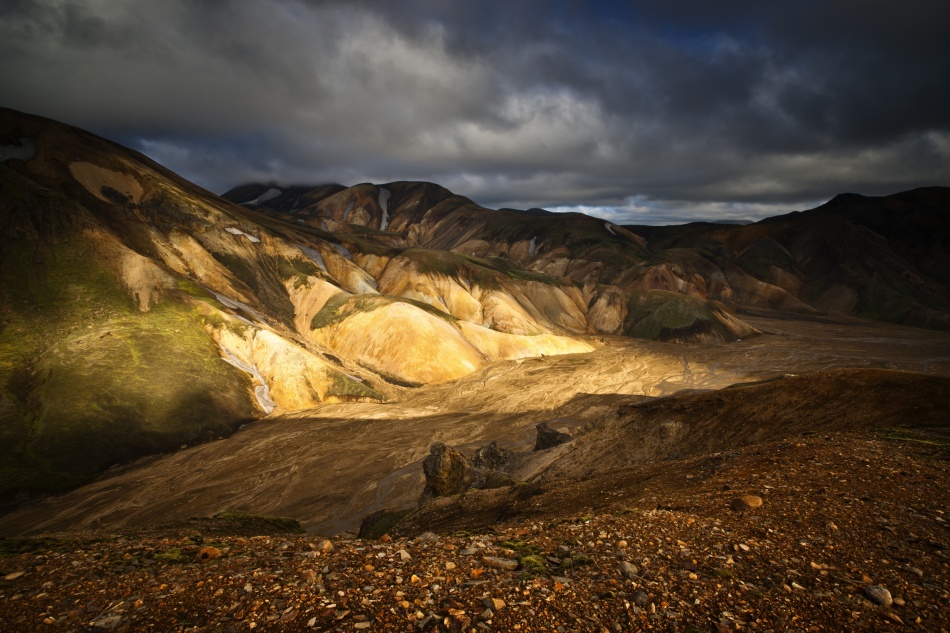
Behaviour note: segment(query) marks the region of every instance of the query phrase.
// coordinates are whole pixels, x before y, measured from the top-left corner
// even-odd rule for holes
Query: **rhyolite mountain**
[[[290,187],[243,185],[218,198],[136,152],[52,120],[0,109],[0,455],[0,499],[72,488],[113,464],[225,436],[242,424],[266,414],[307,410],[326,403],[387,401],[406,397],[414,387],[454,381],[501,360],[590,352],[609,334],[682,342],[733,342],[759,333],[730,309],[785,311],[808,315],[832,312],[947,328],[946,189],[929,189],[884,199],[847,198],[820,209],[749,226],[691,225],[681,228],[622,227],[580,214],[486,209],[435,184],[411,182]]]
[[[539,209],[491,211],[433,184],[392,183],[380,186],[363,184],[348,188],[337,185],[281,187],[276,185],[243,185],[223,194],[226,198],[274,216],[336,231],[343,229],[369,235],[394,248],[448,250],[459,255],[504,259],[530,271],[580,283],[604,285],[617,291],[607,299],[622,307],[612,324],[595,319],[594,330],[665,340],[731,338],[715,319],[699,319],[700,302],[690,303],[689,296],[701,299],[704,306],[723,304],[737,310],[790,312],[801,316],[826,314],[845,315],[944,330],[950,325],[950,187],[929,187],[878,198],[844,193],[818,208],[743,225],[698,222],[671,226],[619,226],[579,214],[553,214]],[[676,310],[690,314],[674,326]],[[749,334],[733,324],[732,337]],[[416,259],[411,249],[404,257]]]

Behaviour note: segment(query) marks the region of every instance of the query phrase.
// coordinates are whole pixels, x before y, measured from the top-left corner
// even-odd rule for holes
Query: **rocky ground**
[[[365,541],[346,534],[328,540],[314,535],[278,533],[286,524],[235,527],[197,520],[174,528],[117,534],[69,533],[34,539],[0,541],[0,631],[309,631],[629,631],[818,631],[950,631],[949,453],[945,437],[924,433],[877,431],[806,435],[586,481],[566,482],[512,510],[508,519],[493,526],[442,526],[440,532]],[[474,509],[485,491],[466,494]]]

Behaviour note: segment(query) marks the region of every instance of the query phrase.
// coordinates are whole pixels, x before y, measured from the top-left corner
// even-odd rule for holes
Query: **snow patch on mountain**
[[[259,205],[265,202],[280,196],[283,192],[277,188],[269,188],[269,189],[254,199],[242,202],[239,204],[246,205]]]
[[[302,245],[298,245],[298,249],[306,255],[310,259],[324,272],[329,274],[323,258],[320,252],[315,249]]]
[[[380,187],[379,191],[378,202],[382,212],[380,231],[385,231],[388,225],[389,221],[388,205],[391,197],[391,191]]]
[[[254,236],[248,234],[234,227],[226,227],[224,230],[229,233],[238,236],[243,236],[253,243],[258,243],[262,240]]]

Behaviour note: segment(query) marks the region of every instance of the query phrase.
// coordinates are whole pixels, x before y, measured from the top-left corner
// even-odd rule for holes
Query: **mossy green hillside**
[[[659,290],[633,293],[628,304],[628,314],[625,326],[625,335],[652,340],[685,340],[694,335],[700,335],[717,332],[724,341],[735,338],[716,318],[707,302],[700,298]]]
[[[328,374],[327,396],[337,397],[343,400],[367,398],[379,401],[383,401],[387,399],[378,392],[367,385],[348,376],[338,371],[331,370]]]
[[[100,254],[79,238],[43,246],[5,242],[0,282],[4,294],[0,346],[0,499],[21,492],[56,491],[74,487],[111,465],[226,433],[256,413],[247,394],[248,378],[237,369],[221,361],[216,347],[202,325],[203,314],[188,291],[172,290],[148,313],[140,313],[114,273],[100,264]]]

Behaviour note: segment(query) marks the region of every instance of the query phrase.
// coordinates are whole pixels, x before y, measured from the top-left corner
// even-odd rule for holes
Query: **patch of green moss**
[[[155,552],[153,558],[155,561],[168,564],[185,564],[193,562],[194,558],[176,548],[172,548],[164,551]]]
[[[241,511],[226,511],[214,515],[213,521],[218,524],[225,524],[235,528],[235,533],[246,534],[252,533],[263,534],[302,534],[306,532],[297,520],[289,517],[267,515]]]
[[[370,387],[345,375],[341,372],[331,371],[328,375],[329,382],[327,390],[327,395],[342,398],[366,398],[381,401],[387,400],[386,398]]]
[[[413,299],[398,296],[373,294],[351,295],[340,293],[329,299],[311,321],[311,329],[321,329],[341,322],[350,316],[362,312],[369,312],[396,302],[409,304],[426,312],[454,324],[458,322],[457,318],[429,304]]]
[[[250,289],[256,293],[261,290],[257,274],[244,258],[234,254],[226,252],[211,252],[212,256],[231,272],[234,277],[243,283]]]
[[[181,278],[176,280],[176,288],[192,297],[218,307],[223,307],[212,293],[199,284],[189,279]]]
[[[521,557],[536,555],[540,553],[540,549],[534,544],[526,541],[518,540],[510,540],[499,543],[497,546],[514,551]]]
[[[283,280],[293,279],[295,287],[299,288],[307,284],[308,277],[315,276],[320,276],[320,269],[313,263],[308,260],[300,258],[289,259],[282,257],[278,257],[277,262],[279,277]]]
[[[558,278],[524,269],[504,257],[493,257],[483,258],[443,251],[424,249],[408,249],[402,253],[414,262],[421,273],[426,274],[438,273],[460,280],[464,279],[471,285],[496,290],[501,288],[501,279],[507,278],[525,281],[533,281],[553,285],[562,285],[564,282]]]
[[[544,558],[539,555],[528,555],[520,558],[519,562],[522,570],[520,577],[523,581],[539,577],[549,577],[551,573],[547,566]]]
[[[721,329],[721,334],[727,341],[731,336],[713,315],[706,301],[700,298],[658,290],[650,290],[632,295],[629,301],[625,332],[629,336],[654,340],[679,340]]]

